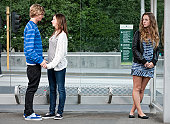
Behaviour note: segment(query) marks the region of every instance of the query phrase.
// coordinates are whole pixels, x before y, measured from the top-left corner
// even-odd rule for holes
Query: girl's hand
[[[44,63],[43,68],[47,69],[47,65],[45,64]]]
[[[149,63],[147,62],[143,65],[147,68],[149,65]]]
[[[150,62],[147,67],[149,68],[153,68],[154,66],[155,65],[151,62]]]

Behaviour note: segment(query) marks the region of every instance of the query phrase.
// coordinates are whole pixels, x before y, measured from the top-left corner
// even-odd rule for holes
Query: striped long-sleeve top
[[[26,26],[24,30],[24,53],[26,58],[26,62],[28,65],[41,64],[43,61],[42,46],[42,42],[39,30],[38,31],[37,23],[36,25],[33,21],[29,21]]]

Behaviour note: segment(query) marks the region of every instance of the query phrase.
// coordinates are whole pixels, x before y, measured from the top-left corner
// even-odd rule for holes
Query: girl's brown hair
[[[57,15],[53,15],[56,17],[58,25],[58,28],[59,32],[57,32],[57,37],[63,30],[66,34],[67,35],[68,35],[67,26],[67,24],[65,16],[62,14],[55,14]],[[56,28],[54,32],[53,35],[56,31]]]
[[[159,35],[157,23],[155,18],[154,14],[150,12],[147,12],[143,14],[139,25],[140,37],[141,43],[144,39],[145,42],[148,42],[148,37],[150,37],[153,45],[155,48],[158,47],[159,43]],[[146,15],[149,17],[150,23],[150,24],[147,28],[143,26],[143,16]],[[154,44],[155,41],[155,46]]]

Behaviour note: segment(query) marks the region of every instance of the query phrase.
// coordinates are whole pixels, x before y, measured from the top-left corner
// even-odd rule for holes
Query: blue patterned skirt
[[[147,68],[142,64],[137,63],[133,63],[132,65],[131,74],[132,75],[144,77],[149,77],[153,78],[154,74],[154,67],[152,68]],[[147,43],[143,41],[143,45],[144,51],[143,55],[145,59],[149,62],[152,60],[153,56],[153,46],[151,41],[149,39],[149,43]]]
[[[149,77],[153,78],[154,74],[154,68],[147,68],[142,64],[134,63],[132,64],[131,75],[132,75],[144,77]]]

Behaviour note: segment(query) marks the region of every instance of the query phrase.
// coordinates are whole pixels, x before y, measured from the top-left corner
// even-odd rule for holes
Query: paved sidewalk
[[[0,124],[52,124],[56,123],[63,124],[163,124],[162,115],[161,113],[157,113],[155,114],[149,113],[149,107],[145,105],[142,106],[143,111],[150,117],[148,120],[145,120],[137,118],[137,114],[135,114],[136,118],[132,119],[129,119],[128,116],[131,105],[67,105],[65,106],[64,119],[62,120],[55,120],[51,119],[39,121],[25,121],[23,117],[23,113],[24,105],[0,105]],[[45,114],[48,110],[49,105],[34,105],[35,112],[41,115]]]
[[[39,121],[25,121],[23,117],[22,118],[23,114],[21,113],[0,113],[0,124],[52,124],[56,123],[63,124],[163,124],[163,122],[161,116],[162,115],[154,114],[147,114],[150,118],[146,120],[137,118],[131,119],[128,118],[128,113],[100,113],[96,112],[92,113],[70,113],[66,112],[63,116],[64,116],[64,119],[62,120],[55,120],[51,119]]]

